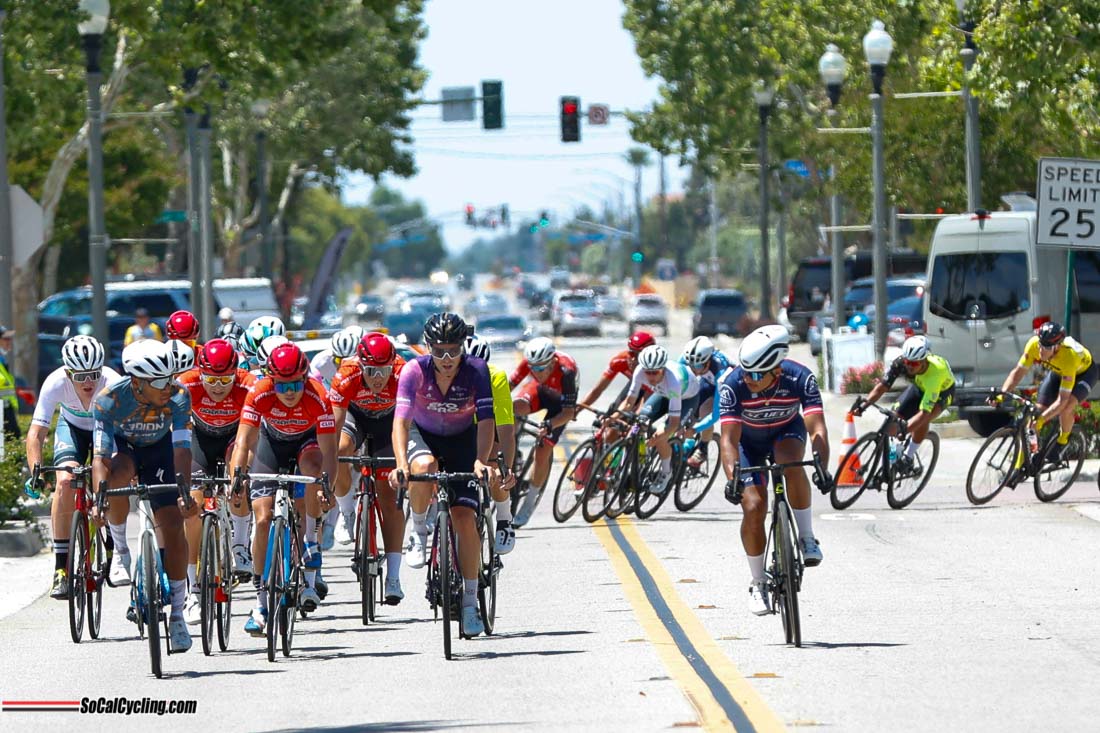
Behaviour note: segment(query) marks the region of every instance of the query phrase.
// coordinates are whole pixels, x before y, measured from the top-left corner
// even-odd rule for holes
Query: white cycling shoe
[[[235,572],[242,574],[253,574],[253,569],[252,557],[250,549],[246,545],[238,544],[233,546],[232,550]]]
[[[766,615],[772,612],[767,584],[766,580],[754,580],[749,587],[749,608],[752,613],[759,616]]]
[[[478,636],[484,633],[485,629],[480,615],[476,606],[467,606],[462,609],[461,625],[464,636],[470,638]]]
[[[344,545],[348,545],[354,542],[355,524],[355,517],[353,513],[341,514],[341,518],[337,524],[335,530],[337,543]]]
[[[186,600],[184,610],[184,619],[188,625],[198,625],[201,621],[201,605],[199,593],[189,593]]]
[[[404,597],[404,594],[401,586],[399,577],[394,576],[386,578],[384,590],[384,604],[394,606],[399,604]]]
[[[818,541],[812,536],[803,536],[799,540],[803,556],[804,562],[807,567],[815,567],[821,564],[823,558]]]
[[[110,584],[115,587],[122,586],[127,586],[131,584],[131,558],[130,554],[115,553],[112,560],[110,574]]]
[[[499,521],[497,525],[495,536],[495,552],[501,555],[510,553],[514,549],[516,542],[516,534],[511,522],[505,521]]]
[[[192,640],[190,632],[187,627],[187,623],[182,619],[171,619],[169,625],[169,634],[172,650],[176,652],[186,652],[192,647]]]
[[[304,611],[309,612],[315,611],[319,606],[321,602],[318,594],[315,588],[305,587],[300,591],[299,604]]]
[[[428,558],[427,535],[421,535],[414,531],[410,536],[405,555],[406,564],[411,568],[418,569],[423,567],[427,564]]]

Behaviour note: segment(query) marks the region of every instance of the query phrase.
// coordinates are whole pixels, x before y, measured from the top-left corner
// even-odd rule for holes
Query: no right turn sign
[[[1039,162],[1037,192],[1037,243],[1041,245],[1100,249],[1100,160],[1060,158],[1041,158]]]

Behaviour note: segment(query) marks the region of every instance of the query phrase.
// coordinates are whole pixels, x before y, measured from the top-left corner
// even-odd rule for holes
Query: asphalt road
[[[6,701],[66,701],[99,696],[198,701],[196,714],[158,718],[54,712],[0,712],[0,729],[172,730],[204,726],[247,731],[498,729],[660,730],[678,727],[737,730],[822,727],[837,731],[1022,730],[1095,729],[1100,706],[1087,684],[1100,663],[1100,633],[1094,619],[1100,596],[1091,548],[1100,538],[1100,503],[1095,481],[1081,482],[1056,504],[1041,504],[1023,487],[979,509],[967,504],[962,484],[977,441],[948,439],[933,482],[908,510],[891,511],[882,496],[865,496],[850,510],[838,513],[815,496],[815,527],[826,559],[806,574],[801,596],[804,648],[785,646],[778,616],[754,617],[746,611],[748,572],[738,538],[739,511],[714,491],[694,512],[679,515],[669,503],[651,520],[587,525],[579,517],[558,526],[545,500],[504,564],[496,635],[455,643],[456,659],[444,662],[441,630],[423,597],[424,571],[402,568],[405,602],[380,610],[378,623],[365,628],[359,623],[357,587],[346,565],[350,552],[341,545],[324,559],[333,592],[315,615],[298,625],[293,657],[268,663],[261,642],[241,632],[252,594],[238,596],[229,651],[204,658],[197,638],[191,652],[166,658],[164,680],[150,676],[146,648],[123,617],[127,593],[116,590],[106,593],[103,640],[73,645],[68,636],[65,605],[44,597],[0,622],[0,697]],[[625,330],[603,341],[562,340],[559,347],[578,357],[585,391],[624,338]],[[585,436],[586,419],[563,439],[562,454]],[[677,348],[686,340],[680,320],[671,339]],[[832,423],[834,450],[839,451],[840,425]]]

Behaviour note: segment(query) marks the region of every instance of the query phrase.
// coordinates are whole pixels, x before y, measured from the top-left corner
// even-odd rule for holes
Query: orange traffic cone
[[[849,459],[846,454],[857,441],[853,413],[847,412],[845,420],[845,428],[842,443],[845,453],[841,460],[841,465],[836,482],[837,486],[848,487],[857,487],[862,485],[862,478],[859,472],[861,467],[858,454],[852,454]]]

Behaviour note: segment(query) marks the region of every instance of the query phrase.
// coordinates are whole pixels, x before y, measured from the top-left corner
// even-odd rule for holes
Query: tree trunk
[[[13,306],[16,319],[14,326],[16,334],[14,345],[15,351],[15,374],[25,378],[32,388],[37,389],[38,351],[38,330],[36,306],[39,300],[39,291],[37,274],[42,253],[41,249],[22,266],[13,269]]]

